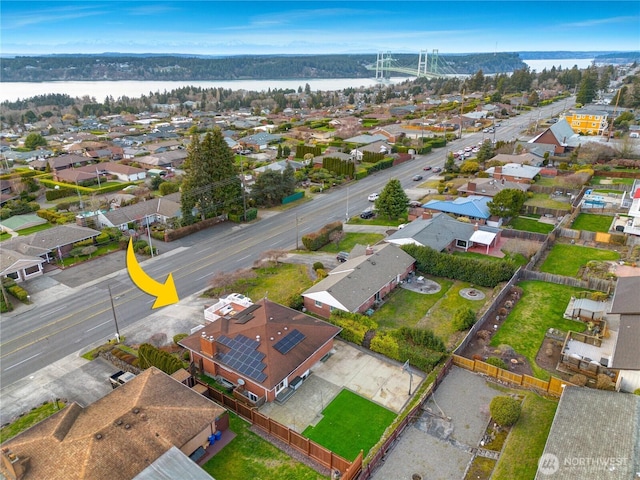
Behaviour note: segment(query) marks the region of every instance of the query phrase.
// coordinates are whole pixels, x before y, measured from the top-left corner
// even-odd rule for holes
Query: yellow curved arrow
[[[168,276],[164,284],[160,283],[149,276],[142,268],[137,261],[133,247],[133,239],[131,238],[128,245],[126,260],[128,272],[135,285],[146,293],[157,298],[152,307],[153,309],[177,303],[179,299],[171,272]]]

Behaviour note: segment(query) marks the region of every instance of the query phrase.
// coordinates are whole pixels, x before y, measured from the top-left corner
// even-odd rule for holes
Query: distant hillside
[[[316,78],[369,78],[372,72],[365,67],[376,64],[376,55],[346,55],[238,56],[219,58],[192,57],[179,55],[164,56],[152,55],[119,55],[112,53],[100,55],[23,56],[2,59],[2,82],[88,81],[111,80],[165,80],[172,81],[265,79]],[[473,74],[480,70],[487,74],[514,71],[526,67],[516,53],[493,53],[489,54],[440,55],[438,63],[447,73]],[[402,66],[412,66],[417,69],[418,55],[394,54],[394,59]]]

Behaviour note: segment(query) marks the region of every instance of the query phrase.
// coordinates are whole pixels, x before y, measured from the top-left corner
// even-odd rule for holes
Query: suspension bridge
[[[434,49],[430,54],[425,50],[420,50],[419,55],[417,69],[414,61],[402,61],[392,56],[391,52],[378,52],[375,65],[366,66],[370,70],[375,70],[376,76],[376,80],[383,81],[391,76],[391,73],[400,73],[418,77],[435,78],[456,75],[455,70],[449,66],[445,60],[440,57],[437,49]]]

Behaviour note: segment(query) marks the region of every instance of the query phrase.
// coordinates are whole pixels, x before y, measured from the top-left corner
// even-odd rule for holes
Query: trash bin
[[[215,444],[216,438],[215,434],[211,434],[208,438],[210,446],[211,445]]]
[[[216,431],[214,437],[215,435],[215,440],[220,440],[222,435],[222,432],[220,431]]]

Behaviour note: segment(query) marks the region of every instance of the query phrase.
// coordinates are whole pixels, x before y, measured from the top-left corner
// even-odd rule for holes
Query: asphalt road
[[[225,223],[168,245],[160,244],[161,255],[141,263],[143,268],[151,277],[161,282],[172,272],[180,299],[206,289],[209,280],[214,274],[251,266],[264,251],[275,249],[289,250],[295,248],[303,234],[313,231],[330,222],[358,214],[370,205],[367,199],[369,193],[381,190],[390,178],[398,178],[409,192],[417,186],[410,178],[419,172],[427,179],[434,173],[422,171],[425,165],[443,166],[448,152],[475,145],[488,135],[481,132],[463,136],[448,146],[385,171],[378,172],[350,185],[331,190],[282,212],[266,212],[258,221],[245,225]],[[60,278],[68,288],[16,315],[4,315],[0,320],[0,381],[3,388],[74,352],[114,337],[116,321],[120,330],[133,325],[153,312],[151,307],[155,299],[138,289],[132,282],[125,268],[124,251],[109,255],[108,267],[100,268],[98,263],[83,270],[70,269],[60,274]],[[513,140],[532,118],[532,113],[503,122],[494,135],[497,140]],[[544,119],[559,111],[558,104],[540,108],[540,118]],[[109,296],[109,286],[112,292],[114,309]]]

